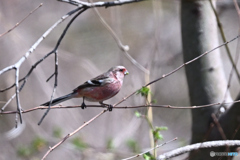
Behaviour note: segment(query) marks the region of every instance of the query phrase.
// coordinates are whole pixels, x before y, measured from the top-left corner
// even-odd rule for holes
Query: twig
[[[144,0],[117,0],[109,2],[98,2],[90,3],[77,0],[58,0],[58,1],[67,3],[80,7],[86,6],[90,8],[97,7],[107,7],[105,8],[109,7],[121,5],[131,3],[143,1],[146,1]]]
[[[211,6],[217,21],[218,27],[220,31],[223,42],[226,42],[227,41],[224,33],[222,25],[219,18],[216,10],[214,6],[213,5],[212,0],[209,0]],[[236,72],[237,78],[238,76],[238,80],[240,83],[240,75],[236,66],[236,63],[234,61],[229,48],[227,44],[225,46],[227,54],[231,62],[235,72]]]
[[[121,160],[127,160],[139,157],[139,156],[143,156],[142,155],[147,153],[160,147],[172,142],[178,139],[177,137],[164,143],[158,145],[153,148],[141,153],[134,156],[123,159]]]
[[[63,32],[58,40],[58,41],[54,49],[49,53],[47,54],[49,55],[53,53],[55,54],[55,70],[54,74],[55,78],[54,85],[52,93],[50,100],[49,106],[47,110],[44,114],[40,120],[38,124],[39,125],[41,124],[43,120],[46,116],[50,110],[51,104],[57,87],[57,83],[58,69],[58,59],[57,50],[62,40],[66,34],[69,28],[75,19],[82,13],[88,9],[87,7],[83,7],[78,9],[79,10],[77,14],[70,20]],[[54,76],[49,77],[51,78]],[[49,80],[49,79],[50,78],[46,79]]]
[[[86,122],[81,126],[77,129],[71,133],[67,134],[62,140],[52,147],[49,147],[49,149],[43,157],[42,160],[43,160],[47,157],[50,152],[51,152],[60,145],[67,139],[75,134],[81,130],[81,129],[85,127],[90,123],[95,120],[99,117],[108,110],[104,110],[102,111],[94,117],[88,121]]]
[[[144,86],[143,87],[149,86],[150,85],[162,79],[171,75],[179,70],[185,66],[195,61],[208,54],[221,47],[239,38],[240,36],[239,34],[238,36],[237,36],[230,40],[208,51],[207,51],[204,53],[185,63],[181,65],[175,69],[170,72],[166,74],[163,74],[161,77],[154,80],[150,82]],[[135,91],[122,99],[122,100],[115,104],[116,106],[123,102],[130,97],[136,93],[137,93],[138,90]]]
[[[130,106],[114,106],[114,109],[127,109],[144,108],[148,107],[161,108],[178,109],[194,109],[208,107],[212,106],[221,105],[221,103],[213,103],[211,104],[195,106],[180,106],[162,105],[154,105],[150,104],[148,105]],[[26,110],[22,111],[22,113],[26,113],[31,112],[37,110],[48,109],[48,106],[39,106]],[[60,106],[51,106],[50,109],[59,109],[76,108],[80,108],[83,106],[64,106],[58,105]],[[107,106],[99,105],[88,105],[85,107],[92,108],[107,108]],[[14,114],[18,112],[16,111],[2,111],[1,110],[0,115],[9,114]],[[239,103],[240,101],[240,100],[236,100],[238,101],[228,102],[223,104],[228,104]]]
[[[15,84],[7,88],[9,89],[15,86],[16,88],[15,95],[14,95],[8,100],[7,104],[9,104],[12,99],[16,96],[18,114],[20,115],[20,122],[22,122],[22,111],[20,103],[19,94],[19,93],[25,84],[26,80],[31,73],[34,68],[31,68],[29,73],[27,74],[23,80],[24,80],[24,83],[19,88],[19,81],[20,83],[19,76],[19,72],[20,68],[23,63],[34,51],[41,42],[42,41],[48,36],[50,32],[62,22],[68,17],[72,14],[79,10],[79,8],[78,8],[74,10],[65,15],[46,31],[31,47],[20,60],[13,65],[7,67],[1,70],[0,71],[0,75],[4,73],[14,69],[15,71]],[[1,109],[3,110],[8,105],[3,105],[5,106]],[[38,65],[41,61],[39,63],[37,62]],[[45,56],[46,57],[50,55]],[[17,120],[17,115],[16,118]],[[35,65],[34,67],[36,67]]]
[[[19,22],[15,24],[16,25],[7,31],[1,34],[0,33],[0,38],[13,30],[17,27],[25,20],[33,13],[43,5],[43,3],[40,4],[40,5],[33,10],[27,15]]]
[[[227,138],[223,130],[223,129],[220,124],[215,114],[213,112],[212,115],[211,115],[214,121],[214,122],[216,125],[220,134],[222,135],[220,136],[224,139],[222,140],[227,140]]]
[[[237,128],[235,130],[232,136],[232,139],[234,139],[236,135],[240,128],[240,123]]]
[[[211,141],[189,145],[182,147],[179,148],[166,153],[162,154],[158,156],[158,160],[162,160],[167,159],[174,157],[175,157],[184,153],[199,149],[200,148],[208,148],[224,146],[228,145],[229,146],[240,146],[240,140],[220,140],[216,141]]]
[[[114,31],[107,23],[100,14],[96,7],[93,8],[95,12],[99,18],[101,22],[110,33],[116,42],[118,46],[123,52],[130,62],[131,62],[138,68],[145,73],[147,73],[149,76],[149,70],[148,70],[139,63],[128,53],[129,47],[128,45],[123,45],[123,44],[120,39]],[[93,4],[92,0],[91,2],[90,0],[91,4]]]

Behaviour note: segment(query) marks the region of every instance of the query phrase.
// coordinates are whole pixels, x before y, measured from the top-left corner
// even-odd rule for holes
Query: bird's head
[[[129,73],[125,67],[123,66],[114,66],[116,67],[112,67],[112,68],[108,70],[111,72],[115,75],[117,79],[122,81],[125,75],[128,75]]]

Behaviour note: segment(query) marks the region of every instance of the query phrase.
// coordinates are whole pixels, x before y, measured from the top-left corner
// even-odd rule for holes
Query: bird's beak
[[[130,73],[126,70],[124,73],[124,75],[128,75]]]

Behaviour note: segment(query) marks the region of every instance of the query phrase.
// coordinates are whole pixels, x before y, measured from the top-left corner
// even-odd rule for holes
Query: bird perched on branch
[[[45,106],[54,105],[72,98],[83,98],[83,101],[81,107],[82,109],[86,108],[84,101],[85,100],[94,102],[98,102],[103,105],[107,105],[110,112],[112,109],[112,105],[104,104],[103,101],[109,99],[117,94],[120,90],[122,86],[124,77],[130,73],[127,70],[124,66],[116,66],[111,68],[106,72],[92,79],[87,81],[73,90],[73,92],[64,96],[54,99],[50,105],[50,101],[43,104],[40,106]]]

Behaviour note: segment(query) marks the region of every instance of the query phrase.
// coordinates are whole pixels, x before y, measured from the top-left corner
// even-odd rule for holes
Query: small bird
[[[124,77],[130,73],[127,70],[124,66],[116,66],[111,68],[106,72],[92,79],[87,81],[73,90],[73,92],[64,96],[57,98],[53,100],[52,101],[51,105],[54,105],[72,98],[83,98],[83,101],[81,107],[83,109],[87,107],[84,102],[85,98],[87,101],[98,102],[102,105],[104,105],[108,106],[109,111],[112,111],[112,105],[107,104],[103,103],[103,101],[109,99],[117,94],[120,90],[122,86]],[[40,105],[43,106],[48,106],[50,105],[50,101]]]

